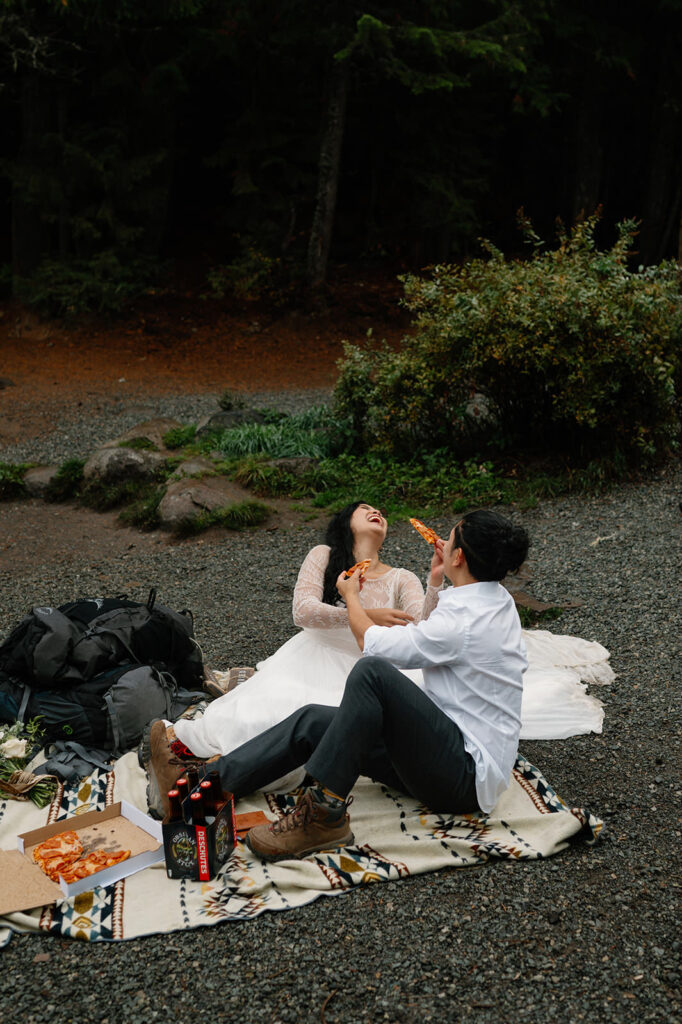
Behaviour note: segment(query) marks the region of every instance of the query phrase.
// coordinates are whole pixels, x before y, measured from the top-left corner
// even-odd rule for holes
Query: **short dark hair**
[[[465,515],[455,528],[454,544],[463,550],[469,571],[474,578],[480,581],[500,581],[510,572],[516,572],[527,557],[529,538],[526,529],[514,524],[510,520],[498,513],[487,509],[480,509]]]

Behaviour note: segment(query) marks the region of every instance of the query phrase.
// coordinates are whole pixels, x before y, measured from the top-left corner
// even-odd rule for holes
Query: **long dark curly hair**
[[[357,501],[349,504],[333,517],[327,527],[325,538],[325,543],[331,548],[328,566],[325,572],[322,601],[331,605],[336,605],[341,599],[336,587],[336,581],[341,571],[350,567],[356,561],[353,553],[354,539],[350,524],[351,518],[355,510],[363,502]]]

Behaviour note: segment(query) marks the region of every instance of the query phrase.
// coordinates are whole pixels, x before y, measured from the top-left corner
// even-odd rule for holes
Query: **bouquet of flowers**
[[[17,722],[12,726],[0,722],[0,799],[32,800],[38,807],[44,807],[51,800],[56,787],[56,781],[52,775],[34,775],[25,768],[42,744],[41,739],[42,733],[38,719],[34,719],[26,723]]]

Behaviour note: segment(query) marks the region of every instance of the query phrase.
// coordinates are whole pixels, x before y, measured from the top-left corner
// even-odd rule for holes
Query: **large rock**
[[[170,478],[172,480],[178,480],[189,477],[200,478],[212,475],[216,472],[214,463],[209,459],[202,456],[197,456],[188,459],[182,462],[173,473]]]
[[[197,518],[203,513],[210,512],[252,499],[252,494],[223,477],[217,476],[200,479],[183,478],[170,483],[158,509],[161,526],[167,529],[178,529]]]
[[[58,472],[59,467],[55,466],[39,466],[28,470],[24,476],[24,484],[28,493],[32,497],[44,498],[47,490]]]
[[[200,437],[212,432],[228,429],[246,423],[265,423],[265,415],[257,410],[245,409],[233,409],[213,413],[202,418],[197,425],[196,437]]]
[[[156,477],[159,469],[165,460],[164,455],[144,450],[138,450],[127,448],[102,448],[94,453],[85,464],[83,472],[85,481],[96,479],[104,483],[116,483],[125,480],[151,481]]]
[[[142,423],[132,428],[124,434],[106,443],[102,447],[106,449],[118,447],[132,441],[148,441],[157,450],[164,449],[163,437],[169,430],[183,427],[180,422],[171,418],[159,417]]]

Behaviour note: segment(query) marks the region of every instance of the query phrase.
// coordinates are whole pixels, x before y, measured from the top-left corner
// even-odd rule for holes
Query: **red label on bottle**
[[[196,826],[197,852],[198,858],[199,880],[206,881],[210,879],[209,868],[207,834],[205,827]]]

